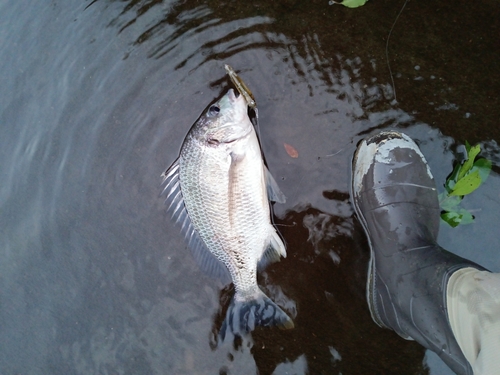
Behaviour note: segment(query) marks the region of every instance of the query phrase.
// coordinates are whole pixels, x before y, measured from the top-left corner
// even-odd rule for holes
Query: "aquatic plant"
[[[456,227],[460,224],[468,224],[473,222],[474,218],[472,214],[467,210],[461,207],[460,204],[465,195],[469,194],[476,190],[487,178],[491,169],[491,161],[484,158],[480,158],[476,159],[481,150],[479,144],[472,146],[466,141],[465,145],[467,156],[465,161],[456,164],[452,172],[447,178],[444,186],[446,190],[439,195],[439,200],[442,211],[441,218],[452,227]]]
[[[339,2],[339,1],[330,0],[329,3],[329,5],[338,4],[340,4],[350,8],[354,8],[359,7],[365,4],[368,0],[344,0]]]

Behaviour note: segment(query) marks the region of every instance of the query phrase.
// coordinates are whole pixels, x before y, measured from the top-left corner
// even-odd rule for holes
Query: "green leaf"
[[[441,214],[441,218],[452,227],[454,228],[459,225],[461,220],[460,215],[456,212],[445,212]]]
[[[465,209],[460,209],[457,213],[461,216],[461,220],[460,224],[464,225],[473,223],[474,222],[474,218],[472,214],[468,211]]]
[[[470,147],[467,142],[466,148],[467,148],[467,144],[469,146],[467,151],[468,155],[468,158],[462,165],[459,172],[457,181],[464,177],[470,170],[472,167],[475,159],[478,154],[479,154],[480,150],[480,146],[479,144],[475,146],[471,147]]]
[[[452,211],[459,205],[462,200],[463,199],[459,196],[450,196],[447,194],[443,192],[438,196],[441,209],[445,211]]]
[[[457,179],[457,177],[461,168],[461,164],[459,164],[457,163],[454,168],[451,174],[447,179],[445,183],[445,187],[448,193],[451,193],[456,183]]]
[[[457,213],[457,211],[445,212],[441,214],[441,218],[452,227],[454,228],[461,224],[463,224],[463,225],[472,223],[474,221],[474,217],[468,211],[464,209],[460,209]]]
[[[466,139],[465,144],[467,154],[469,154],[471,147],[471,146],[467,140]]]
[[[447,178],[444,185],[446,191],[439,194],[438,198],[441,209],[442,209],[441,218],[451,226],[455,227],[461,224],[468,224],[473,222],[474,218],[470,212],[460,207],[460,204],[464,196],[471,193],[479,187],[488,177],[492,167],[492,162],[484,158],[475,159],[481,150],[480,145],[472,146],[466,140],[465,145],[467,155],[467,161],[455,164],[452,172]]]
[[[482,183],[486,180],[489,175],[490,171],[491,171],[492,163],[491,161],[484,158],[480,158],[474,162],[473,169],[472,167],[471,172],[475,171],[476,169],[480,171],[479,172],[481,179],[481,183]]]
[[[330,5],[335,4],[340,4],[350,8],[354,8],[359,7],[364,5],[368,0],[345,0],[341,2],[339,2],[331,0],[329,3]]]
[[[469,194],[479,187],[481,183],[481,178],[478,170],[470,173],[461,179],[457,181],[452,191],[449,195],[463,196]]]
[[[446,192],[441,192],[443,193],[438,194],[439,205],[442,206],[442,202],[444,202],[448,196]]]

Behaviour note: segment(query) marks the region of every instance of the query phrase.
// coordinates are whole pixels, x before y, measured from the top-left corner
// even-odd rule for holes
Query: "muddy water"
[[[394,26],[404,1],[371,1],[358,10],[328,5],[328,1],[300,1],[250,2],[73,1],[42,3],[7,0],[0,5],[1,126],[0,149],[0,373],[5,374],[364,374],[447,374],[451,372],[431,353],[372,323],[364,298],[368,253],[367,243],[349,202],[350,161],[358,140],[381,129],[399,129],[417,139],[440,188],[458,157],[463,140],[481,144],[494,165],[488,181],[462,203],[477,217],[474,224],[456,229],[441,225],[440,245],[500,272],[497,231],[500,208],[499,93],[499,9],[496,1],[429,4],[408,1]],[[220,323],[232,292],[231,287],[203,276],[165,212],[159,193],[160,174],[176,157],[185,134],[206,106],[229,87],[223,63],[233,66],[253,91],[259,107],[261,142],[269,167],[289,200],[275,207],[275,221],[287,244],[289,258],[268,268],[258,279],[263,289],[295,318],[295,330],[256,329],[250,341],[213,349],[212,338]],[[294,146],[299,157],[290,158],[283,144]]]

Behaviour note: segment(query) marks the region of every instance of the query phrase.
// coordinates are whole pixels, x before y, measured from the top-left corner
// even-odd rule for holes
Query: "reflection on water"
[[[344,218],[327,214],[307,205],[298,211],[289,211],[277,224],[286,224],[279,227],[292,251],[288,258],[275,266],[269,272],[272,277],[273,284],[281,285],[287,295],[295,301],[297,308],[296,328],[289,332],[271,332],[263,330],[254,333],[254,344],[253,351],[258,368],[263,373],[272,373],[274,367],[282,363],[305,364],[309,373],[348,372],[358,373],[371,372],[391,373],[395,368],[407,368],[409,373],[417,373],[422,370],[423,348],[410,342],[402,342],[390,332],[379,328],[372,323],[365,301],[365,288],[368,254],[361,229],[352,217]],[[332,260],[332,252],[338,257]],[[273,343],[274,348],[269,347],[269,342]],[[373,360],[384,357],[383,361]]]
[[[381,129],[398,128],[416,139],[429,162],[439,189],[452,168],[460,142],[480,143],[494,166],[488,181],[463,202],[475,214],[477,223],[457,230],[442,226],[439,241],[443,246],[499,272],[496,231],[500,202],[498,110],[499,51],[494,38],[499,10],[491,5],[466,2],[439,4],[408,3],[392,35],[389,54],[400,103],[395,104],[385,59],[385,38],[401,5],[394,1],[370,3],[358,10],[329,6],[327,1],[236,2],[232,1],[183,2],[145,1],[69,1],[42,7],[28,2],[8,0],[0,4],[1,71],[0,204],[0,373],[5,374],[178,374],[395,373],[446,373],[423,348],[373,324],[364,295],[368,253],[367,243],[349,202],[350,161],[358,140]],[[160,175],[178,154],[184,136],[206,105],[229,86],[223,63],[229,63],[252,89],[259,107],[261,144],[271,171],[289,200],[275,207],[275,221],[286,242],[288,257],[259,275],[260,286],[295,319],[295,330],[257,329],[250,340],[214,350],[210,344],[232,294],[231,287],[203,276],[166,214],[159,193]],[[293,145],[299,157],[288,156],[283,143]]]

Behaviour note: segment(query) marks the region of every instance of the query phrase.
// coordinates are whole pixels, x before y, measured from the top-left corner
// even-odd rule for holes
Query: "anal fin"
[[[270,264],[279,261],[281,257],[286,257],[286,248],[281,238],[277,232],[273,229],[269,237],[268,241],[268,245],[263,252],[260,259],[258,265],[258,270],[261,271],[266,268]]]

